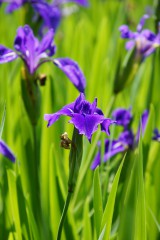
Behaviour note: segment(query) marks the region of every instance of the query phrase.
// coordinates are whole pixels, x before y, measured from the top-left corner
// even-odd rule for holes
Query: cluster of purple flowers
[[[104,143],[105,145],[103,160],[105,162],[111,158],[119,153],[123,153],[127,151],[128,150],[134,150],[135,148],[138,144],[140,136],[140,131],[142,131],[142,137],[145,131],[148,119],[149,114],[148,110],[145,110],[142,115],[141,118],[137,132],[134,134],[132,128],[131,130],[131,125],[133,118],[131,111],[131,107],[129,110],[121,108],[117,108],[112,114],[112,118],[116,121],[116,124],[123,127],[123,131],[122,131],[117,139],[111,139],[113,140],[106,139]],[[91,166],[91,169],[95,169],[97,166],[101,164],[101,155],[100,151],[101,147],[101,143],[99,141],[98,144],[99,150],[94,159]],[[154,129],[152,140],[154,140],[160,142],[160,133],[158,129]]]
[[[63,15],[62,6],[66,3],[72,2],[80,5],[85,7],[89,5],[87,0],[56,0],[51,3],[49,3],[43,0],[0,0],[0,4],[7,3],[6,12],[11,13],[27,3],[31,4],[35,11],[43,20],[43,27],[47,27],[49,29],[40,42],[34,35],[32,30],[29,25],[26,25],[17,29],[17,33],[14,42],[14,50],[8,48],[0,44],[0,64],[16,60],[17,58],[21,58],[27,71],[29,75],[36,78],[36,72],[39,67],[44,63],[48,61],[53,62],[55,66],[62,70],[78,90],[80,92],[84,92],[86,84],[85,78],[81,70],[76,62],[71,59],[67,58],[51,58],[55,53],[56,47],[53,41],[55,31],[57,28]],[[13,162],[15,162],[15,156],[9,148],[4,141],[0,140],[0,153],[4,156],[8,158]]]
[[[99,124],[101,127],[101,131],[106,132],[109,136],[109,126],[112,124],[120,125],[124,128],[117,139],[110,140],[106,139],[105,142],[105,148],[104,161],[106,161],[117,153],[124,152],[128,149],[134,149],[138,142],[140,134],[140,124],[135,136],[130,126],[133,117],[131,113],[131,109],[127,110],[122,108],[114,111],[112,115],[112,119],[106,118],[101,110],[97,106],[97,98],[90,104],[87,100],[86,102],[84,93],[86,85],[86,80],[81,70],[76,62],[68,58],[52,58],[56,51],[56,47],[53,41],[54,34],[59,24],[63,14],[62,7],[65,4],[71,2],[78,4],[85,7],[89,5],[87,0],[54,0],[51,4],[43,0],[0,0],[0,4],[5,3],[9,3],[6,9],[7,13],[11,13],[25,4],[29,3],[43,20],[43,28],[46,27],[49,29],[40,41],[35,37],[31,28],[27,25],[18,28],[14,43],[14,50],[8,48],[0,44],[0,63],[4,63],[16,60],[17,58],[21,58],[29,75],[34,76],[38,68],[44,63],[50,61],[54,63],[59,69],[61,69],[79,91],[80,95],[74,102],[65,106],[57,112],[52,114],[45,114],[44,119],[48,121],[48,127],[58,120],[61,115],[65,115],[71,117],[70,121],[78,131],[80,135],[85,135],[91,143],[92,134],[97,130]],[[121,37],[129,40],[126,44],[126,49],[129,50],[135,47],[138,56],[145,58],[155,51],[156,48],[160,46],[160,32],[156,34],[149,30],[143,28],[145,21],[148,17],[148,15],[144,15],[138,24],[136,32],[132,32],[127,25],[122,25],[119,29],[121,33]],[[0,144],[0,152],[5,156],[6,156],[13,162],[15,161],[15,157],[11,151],[1,139]],[[148,111],[146,111],[142,114],[141,121],[142,134],[144,133],[148,117]],[[96,168],[100,163],[100,150],[96,156],[92,164],[92,169]],[[157,129],[155,129],[153,139],[159,141],[160,141],[160,134]],[[100,141],[98,145],[100,149]]]
[[[77,4],[81,6],[86,7],[88,6],[88,1],[86,0],[54,0],[50,3],[44,0],[0,0],[0,4],[4,3],[8,3],[6,10],[7,13],[11,13],[21,7],[26,4],[30,4],[33,8],[36,14],[37,14],[36,19],[33,18],[34,22],[39,17],[43,18],[42,19],[42,24],[40,28],[40,32],[42,33],[44,29],[48,29],[53,28],[55,32],[57,28],[58,27],[63,16],[63,15],[68,14],[74,11],[75,8],[72,7],[64,8],[65,4],[72,2],[72,3]]]
[[[115,110],[112,114],[112,118],[116,120],[117,125],[119,125],[123,127],[123,131],[122,131],[117,139],[110,140],[108,139],[105,140],[105,150],[103,160],[105,162],[117,154],[125,152],[129,149],[133,150],[137,145],[139,140],[140,134],[140,128],[142,128],[142,135],[144,134],[148,118],[148,111],[146,110],[143,112],[137,133],[136,132],[135,136],[131,128],[131,122],[133,119],[133,117],[131,113],[131,109],[128,110],[121,108]],[[95,169],[101,162],[101,158],[100,149],[95,157],[91,167],[91,169]],[[101,144],[99,141],[98,145],[99,149],[101,148]]]

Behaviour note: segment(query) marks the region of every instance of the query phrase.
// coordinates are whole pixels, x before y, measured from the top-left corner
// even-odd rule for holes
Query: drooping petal
[[[107,135],[110,135],[110,131],[109,128],[111,124],[116,124],[117,122],[113,120],[105,118],[104,118],[103,122],[101,124],[101,131],[106,132]]]
[[[131,109],[127,110],[129,109],[119,108],[117,109],[112,113],[112,117],[117,123],[119,125],[126,127],[129,125],[132,119]]]
[[[54,59],[54,64],[62,70],[74,85],[80,92],[84,92],[86,85],[86,80],[84,76],[84,75],[76,62],[68,58],[57,58],[59,59]]]
[[[47,127],[51,126],[51,125],[59,119],[61,115],[64,115],[72,117],[73,113],[74,104],[76,103],[72,103],[70,104],[69,104],[65,106],[60,110],[57,112],[53,114],[45,114],[44,116],[44,120],[48,121]]]
[[[0,45],[0,63],[4,63],[9,62],[14,60],[19,56],[12,50],[7,48],[2,45]]]
[[[69,122],[71,123],[78,129],[79,133],[80,134],[84,134],[88,139],[91,143],[91,138],[93,133],[97,130],[98,126],[103,120],[103,116],[97,115],[85,115],[74,113],[70,121]]]
[[[16,160],[15,156],[10,149],[5,143],[4,141],[0,140],[0,153],[9,159],[13,162],[15,162],[15,158]]]

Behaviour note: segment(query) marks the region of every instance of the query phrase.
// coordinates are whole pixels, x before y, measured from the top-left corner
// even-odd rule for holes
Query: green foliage
[[[80,7],[77,12],[63,18],[60,26],[55,36],[57,51],[55,57],[68,57],[77,61],[87,79],[86,98],[90,101],[97,97],[99,106],[108,118],[116,107],[132,108],[135,117],[133,127],[135,133],[139,123],[140,115],[145,109],[149,109],[149,116],[144,136],[140,137],[139,145],[132,151],[128,151],[125,157],[119,154],[97,168],[93,172],[90,167],[97,150],[97,143],[100,139],[103,143],[107,136],[99,130],[93,135],[91,145],[84,137],[82,161],[74,192],[64,224],[62,235],[62,240],[74,239],[91,240],[115,240],[155,240],[160,238],[160,213],[159,209],[160,195],[159,187],[160,179],[160,144],[151,140],[154,127],[160,128],[159,70],[159,50],[140,64],[134,72],[132,72],[134,63],[131,52],[129,63],[126,59],[125,41],[120,39],[118,28],[123,24],[129,24],[131,29],[135,29],[138,21],[145,11],[146,4],[157,10],[156,4],[151,1],[122,1],[90,0],[90,6],[85,9]],[[67,117],[63,117],[48,129],[47,124],[43,119],[44,113],[51,113],[59,110],[62,106],[74,101],[79,93],[63,73],[54,67],[52,63],[44,63],[38,71],[47,75],[46,86],[35,85],[38,98],[38,114],[32,108],[32,115],[36,114],[38,121],[36,128],[31,125],[26,110],[26,106],[23,102],[21,88],[21,72],[22,62],[18,59],[13,62],[0,65],[0,136],[9,146],[16,155],[16,164],[10,163],[8,159],[0,155],[0,239],[18,240],[25,239],[37,240],[46,239],[56,239],[59,224],[68,189],[69,167],[69,151],[60,148],[60,135],[66,131],[71,139],[73,125],[69,124]],[[25,24],[27,5],[11,14],[4,14],[5,8],[3,4],[0,8],[0,17],[4,23],[0,25],[1,33],[1,39],[0,43],[12,49],[17,26]],[[111,139],[119,133],[121,127],[111,126]],[[154,33],[154,17],[147,21]],[[101,157],[103,161],[104,146],[101,151]]]

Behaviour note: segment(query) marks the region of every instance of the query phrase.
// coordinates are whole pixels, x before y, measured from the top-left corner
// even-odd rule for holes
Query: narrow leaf
[[[94,181],[93,179],[94,187],[94,203],[93,201],[94,207],[94,223],[97,235],[98,237],[99,235],[100,229],[103,212],[102,199],[101,187],[99,175],[99,167],[97,167],[94,173]]]
[[[117,189],[118,188],[118,184],[120,176],[120,175],[124,161],[125,157],[124,156],[122,163],[121,163],[117,172],[114,179],[111,191],[109,196],[108,199],[104,212],[101,224],[101,231],[103,230],[105,225],[106,225],[106,229],[105,231],[104,238],[105,240],[109,239],[110,235],[112,220],[114,208],[115,201]]]

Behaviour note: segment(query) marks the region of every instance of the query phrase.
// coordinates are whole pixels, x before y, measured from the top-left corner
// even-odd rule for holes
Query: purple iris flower
[[[126,49],[129,50],[133,48],[134,47],[136,47],[137,53],[137,55],[142,57],[142,59],[146,58],[148,56],[153,53],[156,49],[156,48],[160,46],[160,31],[157,35],[155,34],[151,31],[147,29],[143,29],[144,24],[146,19],[150,17],[149,16],[145,14],[140,20],[139,24],[137,26],[137,30],[136,32],[132,32],[127,25],[122,25],[119,29],[121,33],[121,37],[125,39],[129,39],[129,40],[126,44]]]
[[[43,29],[48,28],[53,28],[56,32],[56,30],[58,27],[63,16],[64,15],[72,13],[74,10],[74,8],[63,8],[63,4],[64,5],[69,2],[73,2],[77,4],[85,7],[88,6],[88,1],[86,0],[55,0],[51,3],[50,4],[43,0],[42,0],[38,2],[31,1],[34,3],[32,5],[35,11],[40,15],[43,20],[43,21],[42,25],[40,29],[40,33],[43,33]]]
[[[8,13],[11,13],[19,8],[23,5],[28,2],[31,2],[27,0],[0,0],[0,4],[4,3],[8,3],[8,5],[6,9],[7,14]]]
[[[0,140],[0,153],[4,156],[11,160],[13,162],[15,162],[15,158],[16,159],[14,155],[10,149],[5,143],[4,141]]]
[[[125,128],[127,128],[130,123],[132,119],[131,108],[128,110],[123,108],[119,108],[115,110],[112,114],[112,118],[116,120],[117,124],[123,126]]]
[[[154,140],[160,142],[160,133],[158,129],[154,129],[154,136],[151,138]]]
[[[55,113],[51,114],[46,114],[44,115],[44,119],[48,121],[48,127],[58,120],[61,115],[65,115],[71,117],[71,119],[68,123],[72,123],[79,132],[79,134],[83,134],[84,135],[88,138],[89,142],[91,142],[92,135],[97,129],[99,124],[101,127],[101,131],[105,131],[108,135],[110,134],[109,127],[111,124],[116,123],[116,122],[108,118],[105,118],[101,110],[97,108],[97,99],[95,99],[92,104],[85,100],[85,97],[83,93],[81,93],[79,97],[74,102],[63,107],[62,109]]]
[[[30,75],[33,75],[41,64],[48,61],[52,61],[55,65],[56,66],[62,70],[74,85],[80,92],[84,92],[86,81],[84,76],[77,63],[72,60],[68,58],[60,58],[54,59],[50,57],[55,54],[56,48],[53,42],[53,40],[54,34],[53,29],[50,29],[43,38],[41,42],[35,37],[31,28],[27,25],[23,26],[25,27],[19,27],[17,31],[17,34],[15,38],[14,45],[15,51],[9,49],[2,45],[0,45],[0,63],[3,63],[12,61],[19,57],[22,59]]]
[[[123,153],[129,149],[133,149],[137,146],[140,135],[140,126],[142,129],[142,135],[144,134],[148,118],[148,112],[146,109],[143,113],[141,119],[141,124],[139,124],[138,130],[136,135],[134,135],[132,129],[130,129],[130,124],[132,120],[132,115],[130,111],[132,109],[127,110],[120,108],[114,111],[112,115],[116,121],[116,123],[123,126],[124,128],[123,132],[119,135],[118,139],[110,141],[111,140],[106,139],[105,142],[105,148],[103,160],[105,162],[111,158],[112,157],[119,153]],[[93,161],[92,166],[91,164],[91,169],[95,169],[101,162],[100,146],[101,147],[100,141],[98,144],[99,150]]]

